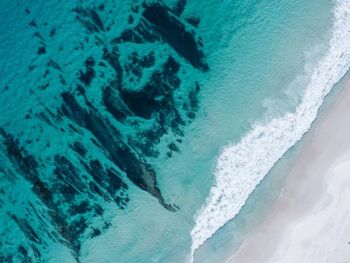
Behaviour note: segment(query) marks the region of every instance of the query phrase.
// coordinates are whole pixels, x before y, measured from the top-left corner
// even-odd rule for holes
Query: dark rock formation
[[[116,17],[115,6],[107,2],[94,6],[80,3],[73,9],[62,9],[62,16],[70,22],[70,33],[80,36],[67,39],[62,26],[39,17],[33,20],[34,10],[22,8],[32,31],[30,41],[35,41],[31,61],[25,61],[25,76],[22,80],[5,83],[2,96],[8,96],[10,102],[16,101],[16,107],[0,124],[0,215],[9,222],[8,226],[0,227],[0,235],[4,235],[4,239],[0,239],[0,262],[45,262],[46,252],[54,242],[68,248],[78,263],[82,244],[88,239],[103,234],[111,224],[111,217],[127,209],[131,184],[150,194],[168,211],[175,212],[179,208],[174,204],[169,204],[168,198],[158,185],[157,171],[153,165],[154,159],[181,154],[181,144],[185,126],[192,121],[198,111],[200,86],[192,77],[181,79],[187,74],[204,74],[209,69],[202,49],[203,44],[195,31],[200,19],[181,17],[186,5],[186,0],[178,0],[174,6],[168,6],[161,1],[138,1],[122,2],[130,8],[130,13]],[[17,101],[7,94],[16,89],[26,94]],[[8,233],[19,237],[20,244],[7,237]],[[120,17],[124,17],[125,28],[120,31]],[[13,197],[13,189],[20,189],[18,198]],[[13,120],[21,120],[19,125]]]
[[[198,41],[197,41],[193,31],[189,30],[173,12],[167,7],[159,3],[155,3],[153,4],[144,4],[144,10],[142,14],[142,18],[139,23],[132,29],[128,29],[123,32],[122,35],[114,40],[115,43],[128,42],[140,43],[162,41],[166,43],[170,46],[182,57],[187,60],[196,68],[207,71],[209,68],[204,59],[204,54]]]
[[[93,68],[95,64],[94,58],[90,57],[86,59],[85,64],[85,71],[80,70],[79,75],[79,80],[85,84],[89,86],[92,80],[95,76],[95,72]]]
[[[106,201],[114,201],[122,209],[124,209],[129,199],[126,193],[127,185],[122,181],[121,176],[116,170],[110,167],[105,169],[97,160],[93,161],[85,167],[85,171],[91,175],[91,180],[84,176],[84,171],[80,167],[75,165],[64,156],[56,155],[53,161],[54,168],[52,176],[50,176],[50,182],[46,182],[46,175],[40,171],[45,171],[45,164],[37,161],[33,155],[29,154],[25,148],[20,146],[18,140],[12,135],[0,128],[0,135],[8,157],[13,166],[26,180],[32,184],[32,190],[41,201],[47,206],[51,213],[46,215],[55,226],[58,233],[61,235],[63,243],[67,242],[76,257],[79,255],[81,237],[87,234],[89,223],[94,216],[103,216],[103,210],[99,203],[100,197]],[[25,218],[20,218],[15,215],[10,216],[16,223],[23,233],[31,242],[31,247],[35,253],[38,249],[38,244],[44,244],[46,240],[41,237]],[[97,185],[95,191],[91,191],[91,183]],[[81,147],[76,144],[74,146],[82,151]],[[89,213],[92,217],[86,218]]]

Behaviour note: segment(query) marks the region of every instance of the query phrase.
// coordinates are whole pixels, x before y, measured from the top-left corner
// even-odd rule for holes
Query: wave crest
[[[304,95],[300,104],[293,113],[287,113],[281,117],[272,120],[264,124],[256,124],[249,133],[244,136],[238,144],[232,144],[225,147],[218,158],[214,174],[217,182],[211,189],[209,195],[203,208],[199,211],[195,220],[195,225],[191,232],[192,242],[190,262],[192,262],[195,250],[199,247],[226,223],[237,215],[252,192],[274,165],[292,146],[296,144],[309,129],[316,116],[324,98],[338,81],[343,77],[350,67],[350,0],[339,0],[335,2],[332,36],[328,45],[328,49],[326,53],[320,60],[313,71]]]

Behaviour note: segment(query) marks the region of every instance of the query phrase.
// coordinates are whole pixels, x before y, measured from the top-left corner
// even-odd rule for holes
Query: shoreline
[[[305,263],[340,262],[350,262],[350,205],[345,204],[350,198],[350,179],[350,163],[350,84],[348,80],[346,85],[338,92],[327,107],[326,111],[321,114],[308,133],[304,136],[302,144],[288,174],[283,187],[279,196],[254,232],[248,233],[243,242],[226,263],[249,263],[262,262],[271,263],[275,262],[282,263],[301,262]]]

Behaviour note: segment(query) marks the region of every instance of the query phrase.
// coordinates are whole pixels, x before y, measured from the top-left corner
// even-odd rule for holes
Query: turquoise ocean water
[[[325,96],[347,71],[350,64],[350,2],[346,0],[294,0],[214,0],[144,1],[138,0],[112,1],[14,1],[0,0],[0,140],[0,262],[136,262],[225,262],[249,226],[238,213],[248,199],[244,212],[257,220],[267,208],[254,206],[255,201],[274,198],[276,184],[250,194],[275,164],[302,136],[310,127]],[[270,176],[284,176],[276,172]]]

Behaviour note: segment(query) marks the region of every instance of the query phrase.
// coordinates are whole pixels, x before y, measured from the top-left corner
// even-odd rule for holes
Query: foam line
[[[205,204],[197,214],[195,220],[195,225],[191,232],[192,242],[190,261],[193,262],[194,252],[222,226],[237,215],[252,192],[274,165],[291,147],[297,143],[308,130],[317,116],[318,110],[326,96],[332,88],[344,75],[348,71],[350,64],[350,0],[339,0],[334,2],[334,13],[332,35],[328,45],[328,50],[315,66],[301,102],[294,112],[288,113],[281,117],[273,119],[266,123],[258,123],[236,144],[232,144],[225,147],[218,158],[214,174],[217,182],[211,189]]]

